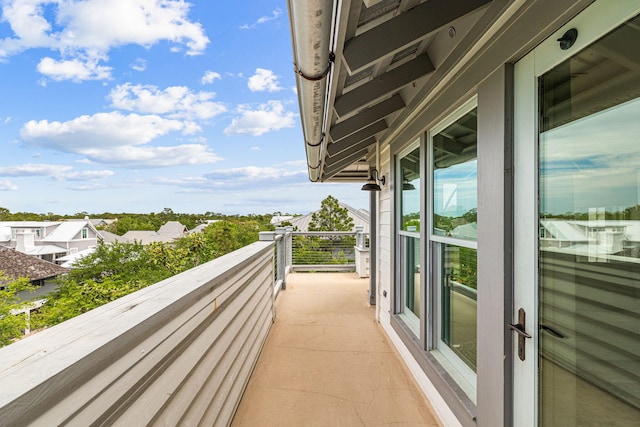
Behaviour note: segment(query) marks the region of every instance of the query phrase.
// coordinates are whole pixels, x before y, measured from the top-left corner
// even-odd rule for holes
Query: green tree
[[[353,219],[348,214],[348,210],[340,205],[338,199],[330,195],[322,201],[320,210],[313,213],[309,226],[309,231],[351,231],[353,228]]]
[[[154,261],[153,254],[150,249],[138,243],[122,243],[116,242],[108,244],[100,243],[94,252],[78,261],[75,268],[71,270],[69,274],[59,279],[57,291],[49,294],[48,301],[32,319],[36,327],[50,326],[66,320],[171,276],[175,273],[164,265]]]
[[[351,236],[295,236],[294,236],[297,255],[294,263],[303,264],[346,264],[349,258],[345,252],[345,248],[352,248],[355,244],[355,237]],[[313,213],[309,226],[309,231],[353,231],[353,220],[348,214],[348,209],[341,206],[336,198],[332,196],[329,196],[321,202],[321,207],[319,211]]]
[[[10,279],[0,271],[0,346],[10,344],[13,340],[22,336],[23,331],[26,327],[26,318],[24,314],[15,315],[11,314],[11,310],[18,309],[24,304],[17,295],[21,291],[31,291],[35,288],[31,284],[28,278]]]

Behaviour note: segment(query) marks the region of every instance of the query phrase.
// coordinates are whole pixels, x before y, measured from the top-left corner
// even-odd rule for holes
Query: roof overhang
[[[365,181],[369,176],[369,167],[376,152],[376,146],[388,139],[409,115],[408,110],[419,104],[419,99],[425,95],[424,87],[434,87],[432,80],[440,67],[452,67],[451,54],[459,55],[476,42],[512,1],[505,0],[288,0],[299,101],[310,181]]]

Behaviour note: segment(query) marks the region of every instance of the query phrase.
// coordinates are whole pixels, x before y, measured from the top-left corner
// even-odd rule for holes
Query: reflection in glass
[[[540,278],[540,424],[544,426],[637,426],[640,415],[640,146],[640,69],[637,65],[637,48],[618,44],[619,40],[640,38],[640,20],[636,18],[541,77],[541,116],[539,188],[540,212],[539,248]]]
[[[437,134],[433,136],[433,197],[434,201],[433,228],[433,234],[454,237],[471,240],[477,240],[477,110],[474,109]]]
[[[442,248],[441,309],[441,340],[472,369],[476,371],[476,357],[477,341],[476,337],[477,325],[477,250],[446,244],[438,244]]]
[[[420,231],[420,173],[421,169],[420,164],[420,150],[419,147],[400,159],[400,179],[402,183],[401,194],[401,206],[402,222],[401,229],[409,231]]]
[[[403,263],[402,272],[404,288],[404,307],[414,314],[415,316],[420,317],[420,247],[418,238],[406,236],[402,236],[402,255]]]

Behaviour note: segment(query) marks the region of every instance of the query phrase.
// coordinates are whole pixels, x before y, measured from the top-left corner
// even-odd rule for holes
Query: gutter
[[[330,48],[334,10],[333,6],[334,0],[288,0],[288,5],[293,45],[293,53],[300,112],[305,144],[309,177],[312,182],[319,182],[322,163],[322,155],[326,145],[324,128],[326,113],[325,109],[328,90],[328,83],[331,72],[334,55]]]

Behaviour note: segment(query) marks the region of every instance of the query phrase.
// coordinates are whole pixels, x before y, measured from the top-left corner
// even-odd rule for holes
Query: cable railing
[[[357,227],[356,231],[346,232],[333,231],[325,232],[305,232],[293,231],[293,227],[278,227],[274,232],[260,232],[260,240],[276,242],[274,250],[275,274],[275,295],[281,289],[286,289],[286,276],[291,272],[339,272],[352,271],[358,273],[360,277],[368,277],[369,259],[369,240],[368,233],[364,233],[363,227]]]

